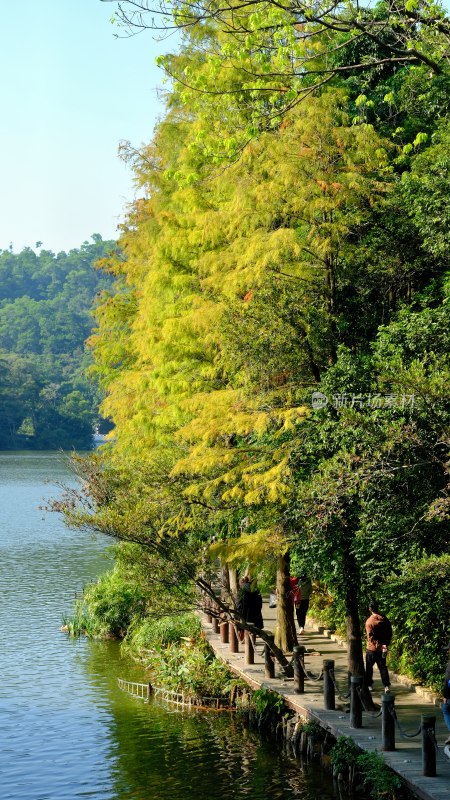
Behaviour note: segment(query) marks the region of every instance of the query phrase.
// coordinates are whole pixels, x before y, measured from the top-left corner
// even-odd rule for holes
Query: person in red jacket
[[[380,672],[380,676],[387,693],[390,687],[390,680],[388,670],[386,664],[387,651],[392,638],[392,627],[390,622],[387,617],[380,613],[377,604],[372,601],[369,605],[370,614],[365,624],[367,636],[366,665],[366,680],[369,690],[372,690],[373,678],[373,668],[376,663]]]
[[[292,601],[295,611],[299,627],[301,627],[299,618],[301,603],[302,596],[297,577],[291,575],[290,580],[290,588],[289,595]],[[302,633],[302,630],[299,631]]]

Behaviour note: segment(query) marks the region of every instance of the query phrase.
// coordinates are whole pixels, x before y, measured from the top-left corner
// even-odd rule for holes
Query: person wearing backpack
[[[373,668],[376,663],[380,672],[381,679],[386,692],[388,692],[390,687],[390,680],[388,670],[386,664],[387,650],[392,638],[392,627],[388,618],[379,612],[378,605],[374,602],[370,602],[369,607],[370,616],[367,619],[365,624],[367,636],[366,665],[366,679],[367,685],[370,691],[372,690],[373,678]]]

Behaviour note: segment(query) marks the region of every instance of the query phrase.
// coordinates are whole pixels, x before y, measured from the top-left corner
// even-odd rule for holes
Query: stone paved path
[[[244,644],[239,644],[241,652],[232,655],[228,644],[221,643],[219,634],[212,633],[212,625],[204,621],[205,634],[217,655],[229,664],[230,668],[244,679],[254,688],[258,688],[263,684],[283,695],[289,706],[300,714],[317,720],[336,737],[342,735],[351,736],[362,749],[370,751],[381,750],[381,719],[363,713],[363,728],[356,730],[350,728],[348,707],[336,698],[337,711],[326,711],[323,706],[323,683],[305,681],[305,693],[301,695],[295,694],[292,679],[275,678],[267,681],[264,676],[263,643],[257,639],[255,665],[245,665]],[[444,755],[442,746],[448,734],[444,724],[440,707],[434,704],[432,695],[419,695],[411,685],[398,682],[391,675],[397,715],[403,730],[411,734],[419,729],[421,714],[435,714],[438,749],[436,758],[437,776],[432,778],[422,776],[421,735],[411,739],[403,739],[396,729],[396,751],[383,754],[387,763],[404,778],[412,790],[423,800],[450,800],[450,760]],[[305,661],[306,669],[315,674],[321,673],[323,658],[334,659],[337,684],[345,691],[347,670],[345,649],[333,638],[309,620],[300,642],[308,649]],[[274,630],[276,609],[269,609],[266,601],[263,608],[264,626],[270,630]],[[375,667],[374,698],[378,702],[383,688]]]

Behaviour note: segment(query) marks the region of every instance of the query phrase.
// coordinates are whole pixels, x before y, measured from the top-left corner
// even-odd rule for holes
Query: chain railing
[[[393,705],[388,709],[393,718],[396,726],[398,729],[401,737],[407,739],[411,739],[416,737],[421,734],[422,727],[420,725],[417,731],[413,733],[407,733],[403,728],[398,718],[394,705]]]
[[[343,691],[337,680],[333,660],[324,658],[322,671],[315,673],[306,667],[305,661],[306,649],[302,644],[293,648],[293,655],[290,663],[293,667],[294,675],[294,692],[302,695],[305,691],[305,680],[317,684],[322,680],[324,687],[324,709],[335,710],[335,697],[348,706],[350,727],[356,729],[362,727],[362,714],[364,713],[373,719],[381,719],[382,750],[387,752],[395,750],[395,730],[404,739],[412,739],[422,735],[422,753],[423,775],[429,777],[436,776],[436,755],[448,764],[450,757],[450,747],[448,756],[438,745],[435,734],[435,716],[422,715],[419,728],[413,732],[405,730],[397,715],[394,698],[388,691],[381,697],[381,707],[369,702],[362,676],[351,676],[349,691]],[[268,644],[264,643],[263,655],[265,660],[265,679],[275,678],[273,656]],[[245,641],[246,662],[253,664],[256,651],[255,640],[246,630]],[[229,620],[229,640],[231,652],[238,652],[239,648],[238,629],[235,623]]]
[[[357,691],[363,708],[366,714],[367,714],[373,718],[379,718],[382,714],[382,708],[375,710],[370,707],[366,700],[364,692],[360,686],[357,686]]]
[[[343,702],[349,702],[350,696],[350,691],[348,690],[346,694],[342,694],[342,691],[339,686],[336,679],[334,668],[331,668],[329,671],[330,677],[336,693],[339,699]]]
[[[317,682],[322,681],[324,676],[324,673],[323,668],[320,673],[315,675],[308,670],[305,665],[303,660],[301,665],[306,679],[313,682]]]
[[[450,755],[446,755],[445,750],[445,746],[441,749],[437,742],[434,729],[432,731],[430,730],[429,734],[435,749],[436,754],[438,755],[441,760],[441,764],[443,762],[447,765],[449,763]]]

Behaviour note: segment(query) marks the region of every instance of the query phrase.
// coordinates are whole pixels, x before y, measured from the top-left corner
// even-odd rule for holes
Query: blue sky
[[[114,33],[119,31],[110,22],[116,4],[97,0],[20,0],[2,4],[2,45],[0,51],[0,94],[2,110],[0,120],[0,248],[12,247],[17,251],[40,240],[46,249],[57,251],[78,247],[95,232],[106,238],[117,238],[116,229],[126,206],[134,197],[131,171],[117,158],[119,140],[130,140],[136,147],[150,140],[155,122],[164,111],[156,89],[162,86],[163,74],[155,65],[156,55],[175,49],[174,39],[156,43],[150,31],[130,38],[115,38]]]

